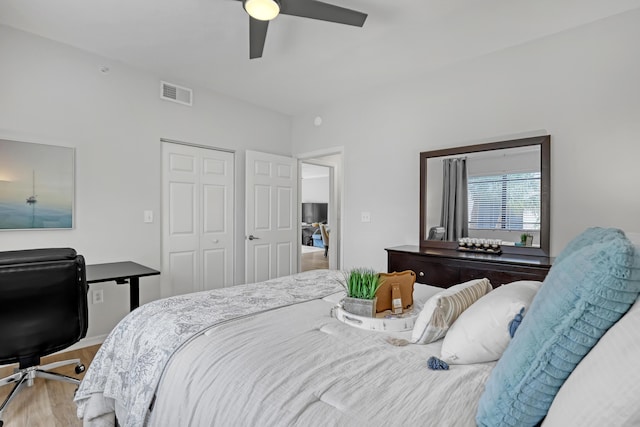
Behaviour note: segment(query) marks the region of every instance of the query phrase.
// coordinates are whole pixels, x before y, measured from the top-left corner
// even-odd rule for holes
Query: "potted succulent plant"
[[[343,309],[350,313],[362,316],[371,317],[375,317],[377,300],[376,296],[376,292],[380,286],[380,282],[378,273],[371,269],[363,268],[356,268],[345,273],[345,280],[344,285],[348,296],[343,301]]]
[[[520,237],[521,239],[521,246],[528,246],[528,247],[532,246],[533,240],[533,235],[529,233],[522,233]]]

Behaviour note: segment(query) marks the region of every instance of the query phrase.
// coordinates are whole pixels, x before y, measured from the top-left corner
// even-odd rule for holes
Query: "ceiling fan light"
[[[268,21],[273,19],[278,15],[280,11],[280,7],[279,3],[275,0],[244,0],[243,5],[245,10],[252,18],[263,21]]]

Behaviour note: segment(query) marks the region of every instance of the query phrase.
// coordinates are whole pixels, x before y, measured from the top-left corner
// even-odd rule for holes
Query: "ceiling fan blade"
[[[261,21],[250,17],[249,38],[250,36],[250,59],[253,59],[262,57],[263,50],[266,38],[269,21]]]
[[[302,17],[361,27],[362,27],[367,17],[367,14],[353,10],[344,8],[315,0],[282,0],[280,13],[282,14]]]

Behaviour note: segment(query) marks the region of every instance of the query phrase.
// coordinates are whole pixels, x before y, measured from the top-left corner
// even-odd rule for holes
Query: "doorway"
[[[329,206],[331,190],[331,167],[312,163],[301,162],[300,167],[301,220],[301,266],[300,271],[305,271],[329,268],[329,258],[328,254],[330,229],[329,216]]]
[[[299,155],[299,193],[300,231],[299,235],[300,253],[299,271],[305,271],[317,269],[340,269],[341,264],[341,245],[342,177],[341,171],[342,165],[342,149],[333,149],[327,151],[317,152]]]

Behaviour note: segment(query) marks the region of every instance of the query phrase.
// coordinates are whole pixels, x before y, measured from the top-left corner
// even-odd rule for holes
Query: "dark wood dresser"
[[[388,253],[388,272],[412,270],[417,274],[417,282],[447,288],[453,285],[474,279],[487,277],[494,288],[504,284],[519,280],[544,280],[552,264],[552,258],[537,256],[527,256],[512,254],[505,254],[497,255],[460,252],[452,249],[421,248],[417,246],[400,246],[385,249]]]

